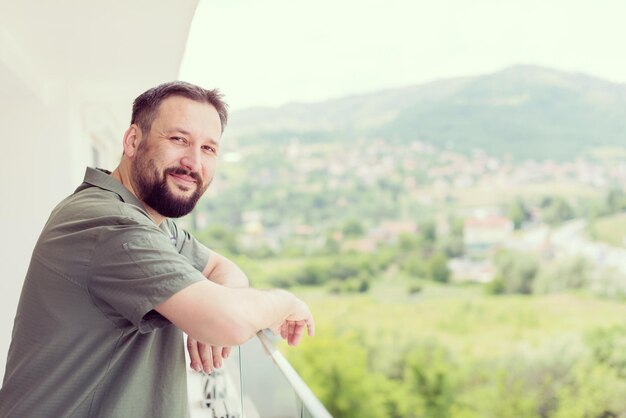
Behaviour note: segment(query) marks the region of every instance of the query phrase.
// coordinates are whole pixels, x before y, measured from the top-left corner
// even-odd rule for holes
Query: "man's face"
[[[131,162],[131,173],[134,189],[139,199],[163,216],[176,218],[188,214],[194,207],[213,179],[217,158],[218,147],[221,136],[221,123],[218,113],[212,105],[198,102],[179,96],[172,96],[163,101],[148,133],[143,135],[138,145],[136,153]]]

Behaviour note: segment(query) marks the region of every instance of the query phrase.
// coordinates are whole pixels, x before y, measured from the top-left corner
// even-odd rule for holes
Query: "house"
[[[384,221],[378,226],[374,228],[369,232],[368,237],[380,244],[394,244],[402,234],[415,234],[417,231],[416,223],[411,221],[397,221],[387,220],[389,221]]]
[[[466,254],[471,256],[484,255],[504,244],[506,240],[510,237],[514,229],[514,223],[509,219],[499,215],[489,214],[491,215],[477,216],[467,218],[464,223],[463,230],[463,239]]]
[[[474,260],[463,258],[456,258],[450,260],[448,263],[448,267],[451,271],[452,281],[459,283],[465,282],[486,283],[492,281],[495,274],[495,268],[493,264],[490,260]]]

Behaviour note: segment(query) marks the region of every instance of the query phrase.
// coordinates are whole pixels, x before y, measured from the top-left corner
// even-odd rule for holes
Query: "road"
[[[588,240],[585,236],[586,221],[581,219],[577,219],[568,222],[560,227],[553,230],[550,235],[550,240],[552,244],[558,251],[571,256],[581,256],[587,259],[597,266],[605,268],[614,269],[626,275],[626,248],[612,246],[604,243]]]

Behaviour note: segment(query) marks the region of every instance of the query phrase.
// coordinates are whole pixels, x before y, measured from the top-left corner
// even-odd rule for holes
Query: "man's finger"
[[[288,323],[289,322],[285,321],[281,324],[280,333],[281,337],[286,340],[287,340],[288,336]]]
[[[198,348],[200,355],[203,371],[210,374],[213,370],[213,359],[211,346],[209,346],[203,343],[198,343]]]
[[[314,336],[315,334],[315,325],[314,320],[312,316],[310,316],[305,320],[307,329],[307,334],[310,336]]]
[[[294,333],[295,325],[295,321],[289,321],[288,330],[288,336],[287,341],[289,345],[292,345]]]
[[[212,355],[213,359],[213,366],[216,368],[221,368],[222,364],[222,347],[211,346]]]
[[[295,326],[296,322],[294,321],[288,321],[288,342],[291,341]]]
[[[198,372],[202,370],[201,360],[199,354],[196,340],[188,336],[187,339],[187,348],[190,358],[190,367],[194,370]]]
[[[231,347],[223,347],[222,352],[222,356],[225,361],[229,356],[231,352]]]
[[[290,336],[289,344],[294,346],[299,344],[300,341],[303,334],[304,326],[304,321],[298,321],[294,323],[293,331],[291,335]]]

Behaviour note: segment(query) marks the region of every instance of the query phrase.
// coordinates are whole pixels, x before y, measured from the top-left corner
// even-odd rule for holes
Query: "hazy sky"
[[[226,95],[232,110],[260,104],[274,106],[293,101],[307,102],[421,83],[442,78],[490,73],[515,64],[535,64],[563,70],[582,72],[621,83],[626,82],[626,0],[528,0],[522,1],[494,0],[401,0],[320,0],[310,1],[288,0],[200,0],[191,30],[180,78],[209,87],[219,87]]]

